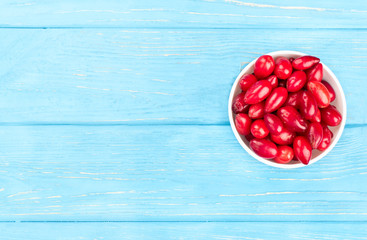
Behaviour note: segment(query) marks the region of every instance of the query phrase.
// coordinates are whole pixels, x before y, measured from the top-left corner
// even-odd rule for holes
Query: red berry
[[[320,63],[319,63],[307,70],[306,71],[307,77],[307,81],[316,81],[321,82],[321,81],[323,77],[323,65]]]
[[[276,76],[274,75],[270,75],[270,76],[264,79],[265,80],[269,81],[273,89],[277,87],[278,85],[278,80]]]
[[[252,121],[247,114],[241,113],[237,115],[236,114],[235,122],[235,126],[239,134],[243,135],[247,135],[250,133],[250,129]]]
[[[306,82],[307,81],[305,72],[301,71],[294,71],[288,79],[286,84],[287,86],[287,90],[290,92],[296,92],[302,89]]]
[[[307,165],[309,162],[311,158],[312,154],[312,148],[310,144],[306,138],[302,136],[298,136],[294,139],[293,146],[294,153],[296,157],[296,158],[304,164]]]
[[[241,92],[243,93],[238,94],[233,100],[232,107],[232,111],[236,114],[241,113],[245,113],[249,110],[250,106],[249,104],[245,104],[244,99],[245,93]]]
[[[321,124],[317,122],[314,122],[310,124],[306,132],[306,135],[310,143],[312,148],[314,149],[318,148],[318,147],[322,141],[323,137],[323,128]]]
[[[261,103],[258,103],[251,105],[249,109],[248,114],[251,119],[256,119],[263,118],[265,112],[264,107],[265,109],[265,105],[264,102],[259,102]]]
[[[324,80],[321,81],[324,86],[328,89],[330,96],[330,102],[333,102],[335,100],[336,96],[335,92],[331,85],[327,82]]]
[[[258,139],[265,138],[269,133],[269,131],[266,126],[264,122],[264,120],[260,119],[256,120],[251,124],[251,134],[256,138],[260,138]]]
[[[264,56],[260,56],[256,61],[254,65],[254,72],[255,76],[259,79],[262,79],[267,77],[273,72],[275,65],[275,63],[273,57],[269,55],[262,55]]]
[[[292,73],[292,65],[290,61],[287,58],[283,57],[279,57],[275,60],[275,64],[274,73],[278,79],[285,79],[289,78]]]
[[[323,122],[330,126],[337,126],[341,123],[342,119],[341,113],[337,110],[335,106],[331,105],[329,105],[329,106],[325,108],[320,110],[321,112],[321,118]]]
[[[240,79],[239,83],[240,87],[241,88],[243,92],[245,92],[257,81],[256,77],[252,74],[244,74]]]
[[[285,126],[287,128],[292,131],[299,132],[305,132],[307,128],[307,123],[296,109],[290,106],[286,106],[281,108],[277,111],[277,116],[281,119]]]
[[[267,97],[268,97],[271,92],[272,88],[270,83],[266,80],[260,80],[253,84],[247,91],[244,98],[244,102],[247,104],[255,104],[260,102],[266,98]]]
[[[273,114],[267,113],[264,117],[264,121],[267,128],[271,134],[278,135],[282,132],[284,127],[282,122],[277,116]]]
[[[271,134],[271,140],[280,145],[288,145],[292,144],[294,139],[296,136],[297,135],[293,132],[292,132],[286,128],[283,128],[283,129],[280,134],[276,135],[277,134]]]
[[[266,100],[265,105],[265,112],[268,113],[275,111],[283,105],[287,99],[288,95],[287,89],[286,89],[282,87],[278,87],[273,90],[270,95]]]
[[[278,149],[278,153],[276,157],[274,159],[275,162],[283,164],[289,163],[293,158],[294,157],[294,153],[292,148],[288,146],[279,146]]]
[[[278,149],[277,151],[277,146],[272,142],[268,140],[264,139],[255,139],[257,138],[250,140],[250,146],[253,151],[258,155],[261,157],[269,159],[273,158],[277,155]]]
[[[315,81],[311,81],[307,83],[307,89],[311,92],[315,99],[317,103],[319,108],[323,108],[327,107],[330,103],[330,94],[327,88],[320,82]]]
[[[303,57],[296,58],[292,63],[293,68],[299,70],[304,70],[309,68],[318,63],[319,63],[320,59],[312,56],[301,56]]]
[[[300,111],[302,115],[305,119],[310,120],[314,118],[316,116],[318,108],[317,105],[316,101],[313,96],[309,91],[303,91],[299,94],[298,99],[298,105],[300,109]]]

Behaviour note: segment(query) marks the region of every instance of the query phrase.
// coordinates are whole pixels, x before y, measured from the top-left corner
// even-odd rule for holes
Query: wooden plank
[[[127,0],[122,2],[118,0],[78,1],[67,0],[60,2],[39,0],[25,1],[2,0],[0,4],[1,26],[6,27],[60,27],[152,27],[178,27],[239,28],[280,28],[365,28],[367,19],[367,8],[364,0],[348,1],[337,1],[327,0],[323,1],[311,0],[301,0],[297,1],[287,0],[281,2],[274,0],[253,0],[249,1],[243,0],[205,0],[197,1],[193,0],[173,1],[166,0],[160,1],[137,1]]]
[[[227,104],[230,88],[241,68],[261,54],[282,49],[296,50],[319,56],[335,73],[344,88],[348,105],[348,115],[347,124],[367,124],[367,115],[365,111],[367,86],[365,82],[365,72],[367,68],[367,31],[357,30],[340,31],[336,30],[227,30],[223,29],[203,30],[170,30],[70,29],[37,30],[1,29],[0,34],[0,44],[2,48],[0,75],[1,82],[0,93],[0,122],[41,123],[74,123],[163,124],[228,124],[227,113]]]
[[[258,221],[367,221],[367,187],[364,183],[367,179],[366,151],[367,147],[367,127],[359,128],[346,128],[341,140],[326,158],[308,167],[294,170],[278,169],[262,164],[248,155],[237,142],[229,126],[201,126],[171,125],[167,126],[12,126],[0,127],[0,193],[1,205],[0,220],[87,221]]]
[[[47,223],[0,223],[1,236],[4,240],[27,239],[46,240],[53,239],[57,240],[102,239],[130,239],[134,240],[139,239],[218,239],[222,240],[239,239],[261,240],[266,239],[356,239],[367,239],[367,223],[352,223],[348,222],[334,223],[312,222],[314,223],[300,222],[288,222],[284,223],[278,222],[122,222],[106,222],[82,223],[78,222],[68,223]]]

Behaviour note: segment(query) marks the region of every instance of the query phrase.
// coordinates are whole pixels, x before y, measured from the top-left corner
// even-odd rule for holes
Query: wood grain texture
[[[46,123],[87,124],[199,124],[228,124],[227,105],[230,88],[241,68],[260,55],[268,52],[287,49],[301,51],[318,56],[328,65],[340,80],[347,98],[348,110],[347,124],[367,124],[365,74],[367,67],[367,30],[283,30],[229,29],[193,30],[131,29],[127,30],[115,29],[0,29],[0,44],[2,48],[0,75],[1,82],[0,89],[0,123],[39,124]]]
[[[140,239],[210,239],[222,240],[243,239],[255,240],[309,239],[315,240],[324,239],[349,239],[354,240],[367,239],[367,223],[322,223],[316,222],[312,224],[308,223],[286,222],[288,223],[270,222],[257,223],[245,222],[159,222],[125,222],[121,223],[111,222],[99,223],[101,222],[89,223],[52,223],[0,223],[1,238],[4,240],[25,239],[32,240],[47,240],[52,239],[56,240],[105,239],[129,239],[133,240]]]
[[[346,2],[328,0],[324,1],[310,0],[302,0],[298,1],[286,0],[280,2],[273,0],[205,0],[197,1],[193,0],[173,1],[168,0],[140,1],[126,0],[122,1],[116,0],[80,1],[66,0],[59,2],[48,0],[3,0],[0,4],[0,26],[7,27],[116,27],[154,27],[219,28],[332,28],[365,28],[367,20],[367,8],[364,0],[359,0]]]
[[[169,126],[14,126],[0,127],[0,161],[1,165],[0,184],[1,214],[0,220],[87,221],[272,221],[367,221],[367,186],[366,145],[367,127],[346,129],[340,141],[327,157],[317,163],[305,168],[291,170],[279,169],[264,165],[248,155],[237,142],[229,126],[196,126],[173,125]]]

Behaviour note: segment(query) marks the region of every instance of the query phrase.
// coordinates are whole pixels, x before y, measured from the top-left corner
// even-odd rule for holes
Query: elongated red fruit
[[[289,106],[287,106],[280,108],[277,112],[277,116],[281,119],[286,128],[287,128],[292,131],[297,132],[305,132],[307,128],[307,123],[302,117],[298,111],[293,107]]]
[[[323,137],[323,128],[321,124],[316,122],[310,123],[306,133],[307,138],[310,143],[312,148],[314,149],[318,148],[318,147],[322,141]]]
[[[289,163],[293,158],[294,157],[294,153],[292,148],[288,146],[279,146],[278,149],[278,153],[276,157],[274,159],[275,162],[283,164]]]
[[[332,134],[330,130],[329,130],[327,126],[326,125],[323,129],[323,138],[320,144],[317,149],[321,151],[323,151],[327,149],[330,145],[331,144]]]
[[[316,81],[321,82],[321,81],[323,77],[323,65],[320,63],[317,64],[306,71],[307,77],[307,81]]]
[[[269,131],[266,126],[264,122],[264,120],[260,119],[256,120],[251,124],[251,134],[256,138],[260,138],[258,139],[265,138],[269,133]]]
[[[337,110],[335,106],[331,105],[329,105],[329,106],[325,108],[320,110],[321,112],[321,118],[323,122],[330,126],[337,126],[341,123],[342,119],[341,113]]]
[[[301,56],[303,57],[296,58],[292,63],[293,68],[299,70],[304,70],[309,68],[318,63],[319,63],[320,59],[316,57],[312,56]]]
[[[295,108],[298,108],[299,107],[298,100],[301,93],[299,90],[298,92],[290,93],[289,92],[288,97],[284,105],[285,106],[291,106]]]
[[[247,135],[250,134],[250,129],[252,121],[247,114],[241,113],[240,113],[236,115],[235,122],[235,126],[239,134],[243,135]]]
[[[264,107],[265,109],[265,103],[263,102],[259,102],[261,103],[257,103],[252,105],[251,104],[248,113],[249,117],[252,119],[258,119],[263,117],[265,113]]]
[[[290,61],[287,58],[283,57],[278,57],[275,61],[275,66],[274,73],[278,79],[285,79],[289,78],[292,72],[292,65]]]
[[[318,107],[316,101],[313,96],[309,91],[302,91],[299,96],[298,102],[301,114],[305,119],[310,120],[314,118],[317,113]]]
[[[277,87],[278,85],[278,80],[276,76],[274,75],[270,75],[270,76],[264,79],[265,80],[269,81],[273,89]]]
[[[282,132],[284,127],[282,122],[277,116],[273,114],[267,113],[264,117],[264,121],[267,128],[271,134],[278,135]]]
[[[262,55],[264,56],[260,56],[256,61],[254,65],[254,74],[258,79],[262,79],[267,77],[273,72],[275,65],[274,59],[269,55]]]
[[[283,105],[287,99],[288,95],[288,90],[282,87],[279,87],[274,89],[266,100],[265,105],[265,112],[268,113],[275,111]]]
[[[243,93],[238,94],[233,100],[232,107],[232,111],[236,114],[241,113],[245,113],[249,110],[250,106],[249,104],[245,104],[244,99],[245,93],[241,92]]]
[[[307,81],[305,72],[301,71],[296,71],[291,74],[287,81],[287,90],[290,92],[296,92],[302,89],[302,87],[306,84],[306,80]]]
[[[250,140],[250,146],[253,151],[258,155],[261,157],[269,159],[273,158],[277,155],[278,149],[277,151],[277,146],[272,142],[268,140],[264,139],[255,139],[257,138]]]
[[[330,94],[328,90],[321,82],[313,81],[309,81],[307,84],[307,89],[311,92],[315,99],[317,103],[319,108],[323,108],[327,107],[330,103]]]
[[[293,146],[294,154],[297,159],[301,162],[306,165],[308,164],[311,158],[312,154],[312,148],[310,144],[306,138],[302,136],[298,136],[294,139]]]
[[[292,132],[286,128],[283,128],[283,129],[280,134],[276,135],[277,134],[271,134],[271,140],[280,145],[288,145],[292,144],[296,135],[294,132]]]
[[[327,81],[323,80],[321,81],[324,86],[328,89],[330,96],[330,102],[333,102],[335,100],[336,96],[334,89],[332,87]]]
[[[244,102],[247,104],[255,104],[260,102],[266,98],[267,97],[268,97],[271,92],[272,88],[270,83],[266,80],[260,80],[253,84],[247,91],[244,98]]]
[[[245,92],[257,81],[256,77],[252,74],[244,74],[241,78],[239,82],[240,88],[241,88],[243,92]]]
[[[320,124],[321,120],[321,113],[319,109],[320,108],[317,108],[317,112],[315,116],[309,121],[314,122],[319,122]]]

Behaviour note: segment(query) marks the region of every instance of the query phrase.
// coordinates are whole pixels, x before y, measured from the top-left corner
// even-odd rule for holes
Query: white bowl
[[[329,127],[333,134],[330,146],[324,151],[312,150],[312,157],[309,163],[309,165],[314,163],[318,161],[329,153],[337,143],[341,136],[345,125],[346,119],[346,111],[347,113],[345,96],[342,88],[338,80],[331,70],[323,63],[323,79],[327,81],[333,88],[336,95],[336,99],[332,103],[340,112],[342,115],[342,121],[340,125],[336,127]],[[281,164],[277,163],[270,159],[266,159],[259,156],[250,149],[248,140],[237,132],[234,122],[235,115],[232,111],[232,103],[235,96],[241,92],[239,85],[239,81],[241,76],[245,74],[249,74],[253,73],[254,62],[258,59],[255,59],[244,68],[238,76],[235,81],[232,87],[229,98],[228,109],[230,124],[235,136],[243,148],[252,156],[259,161],[268,165],[280,168],[297,168],[307,166],[297,161],[292,161],[287,164]],[[267,55],[271,55],[275,59],[280,56],[283,56],[289,58],[291,57],[296,58],[307,54],[295,51],[277,51],[275,52],[267,53]]]

